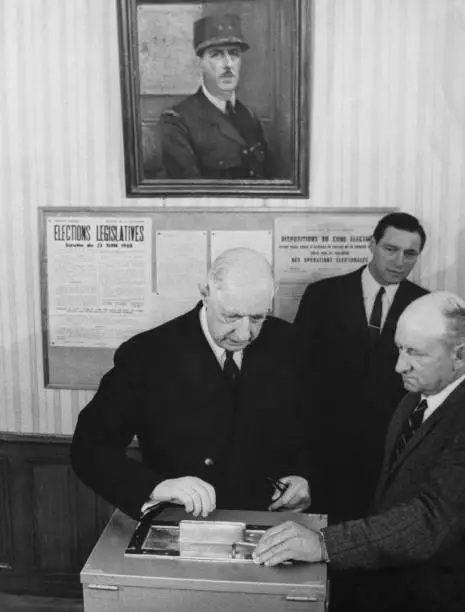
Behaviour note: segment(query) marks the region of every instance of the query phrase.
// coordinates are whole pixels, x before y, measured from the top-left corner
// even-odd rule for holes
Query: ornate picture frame
[[[126,187],[126,195],[137,197],[195,196],[308,197],[309,192],[311,15],[310,0],[239,0],[225,1],[118,0],[119,35]],[[213,52],[226,56],[237,47],[240,51],[240,64],[236,74],[227,67],[219,76],[231,91],[234,86],[235,105],[232,118],[226,115],[225,102],[209,96],[210,70],[215,70]]]

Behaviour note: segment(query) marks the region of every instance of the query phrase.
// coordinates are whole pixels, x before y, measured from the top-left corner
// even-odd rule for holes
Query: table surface
[[[81,584],[144,586],[155,588],[167,588],[285,594],[324,597],[326,592],[326,564],[295,563],[287,566],[265,567],[249,563],[201,560],[150,558],[131,557],[124,554],[137,523],[117,509],[110,519],[81,572]],[[286,512],[273,513],[269,512],[215,510],[207,519],[218,521],[238,521],[259,525],[271,525],[280,523],[286,520],[292,520],[318,529],[326,525],[326,515],[297,514]],[[181,508],[167,508],[156,517],[161,520],[177,520],[192,519],[192,515],[188,515]]]

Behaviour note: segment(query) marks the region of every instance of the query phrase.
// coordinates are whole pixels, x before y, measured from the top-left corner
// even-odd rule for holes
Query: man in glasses
[[[270,316],[274,291],[274,282],[269,264],[263,256],[253,250],[240,248],[227,250],[215,260],[201,289],[201,300],[193,310],[156,328],[133,337],[115,352],[113,368],[103,377],[96,395],[80,414],[72,443],[72,465],[79,478],[97,493],[132,517],[137,518],[152,505],[167,502],[182,505],[196,516],[206,516],[215,508],[263,510],[302,510],[309,505],[309,496],[306,440],[299,420],[302,400],[301,361],[294,328],[286,322]],[[126,456],[126,449],[135,435],[138,441],[143,461],[136,461]]]

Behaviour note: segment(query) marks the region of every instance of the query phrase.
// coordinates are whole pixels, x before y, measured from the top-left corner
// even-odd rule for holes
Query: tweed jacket
[[[411,584],[418,594],[427,593],[444,603],[444,610],[464,608],[450,607],[454,602],[465,601],[465,581],[463,577],[465,570],[465,385],[463,381],[423,424],[406,446],[396,461],[392,462],[392,453],[404,422],[419,399],[418,394],[409,394],[401,403],[393,418],[387,435],[383,465],[372,514],[366,518],[331,526],[326,529],[326,540],[332,567],[336,569],[376,569],[397,568],[405,575],[415,577]]]

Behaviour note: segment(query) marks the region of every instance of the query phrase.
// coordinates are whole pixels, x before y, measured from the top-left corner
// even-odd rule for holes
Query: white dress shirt
[[[400,284],[380,285],[373,277],[367,265],[362,272],[361,278],[363,295],[367,322],[370,320],[371,314],[377,294],[382,285],[384,287],[385,291],[382,297],[382,307],[381,330],[385,322],[389,309],[391,306]]]
[[[208,328],[206,316],[206,309],[204,304],[200,311],[199,315],[201,327],[204,334],[211,348],[221,367],[223,368],[226,357],[226,350],[216,344],[213,339]],[[233,351],[233,359],[240,370],[242,363],[243,351],[241,350],[239,351]]]
[[[446,399],[460,384],[465,378],[465,374],[456,380],[448,385],[443,390],[436,394],[427,396],[422,394],[421,399],[427,399],[428,407],[425,411],[423,418],[423,422],[433,414]]]
[[[216,97],[210,93],[203,83],[202,83],[201,87],[204,95],[209,101],[223,113],[226,113],[226,100],[221,99]],[[233,92],[230,100],[234,108],[236,101],[235,91]]]

